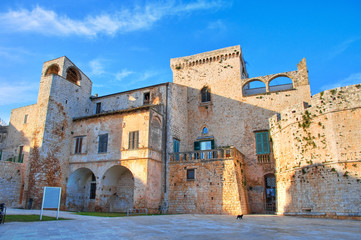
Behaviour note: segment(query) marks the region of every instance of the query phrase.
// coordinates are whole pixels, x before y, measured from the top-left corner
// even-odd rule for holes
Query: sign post
[[[60,202],[61,196],[61,187],[44,187],[43,199],[42,204],[40,218],[40,220],[42,220],[43,210],[45,208],[57,208],[57,212],[56,219],[58,219],[59,215]]]

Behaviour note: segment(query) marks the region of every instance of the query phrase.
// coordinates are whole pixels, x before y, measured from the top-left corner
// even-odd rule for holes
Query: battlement
[[[189,67],[206,64],[214,62],[218,62],[232,58],[240,58],[243,64],[244,62],[242,55],[242,51],[240,45],[236,45],[238,46],[229,47],[212,51],[207,52],[179,58],[173,58],[170,60],[170,64],[173,71],[178,70]]]

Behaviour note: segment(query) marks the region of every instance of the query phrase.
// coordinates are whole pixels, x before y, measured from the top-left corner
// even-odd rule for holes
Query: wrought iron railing
[[[270,163],[270,154],[258,154],[257,157],[257,163]]]
[[[171,153],[170,156],[170,161],[173,162],[187,162],[191,161],[208,160],[232,159],[237,158],[241,158],[241,156],[243,156],[237,149],[233,147],[228,147],[230,148],[224,148],[208,150],[193,151],[187,152],[181,152]]]

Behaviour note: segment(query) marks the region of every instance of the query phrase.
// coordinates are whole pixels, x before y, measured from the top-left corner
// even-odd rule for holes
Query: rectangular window
[[[24,119],[24,124],[26,124],[28,119],[28,114],[25,114]]]
[[[106,153],[107,151],[108,138],[108,134],[101,134],[103,135],[99,135],[98,153]]]
[[[195,178],[195,169],[187,169],[187,180],[194,180]]]
[[[178,139],[173,139],[173,152],[175,153],[179,152],[180,142]]]
[[[0,160],[1,162],[2,154],[2,150],[0,150]]]
[[[82,152],[82,148],[83,136],[79,136],[81,137],[75,137],[75,149],[74,154],[81,154]]]
[[[139,147],[139,131],[132,131],[134,132],[129,132],[129,149],[138,149]]]
[[[96,193],[96,183],[94,182],[92,182],[90,186],[90,194],[89,199],[95,199]]]
[[[19,146],[19,147],[18,162],[22,163],[23,161],[23,146]]]
[[[150,104],[150,92],[146,92],[145,94],[144,92],[143,99],[143,103],[144,105],[149,104]]]
[[[256,145],[257,154],[269,154],[270,152],[269,142],[269,138],[268,131],[263,131],[265,132],[257,132],[255,133]]]
[[[96,105],[96,114],[99,114],[101,111],[101,102],[98,102]]]

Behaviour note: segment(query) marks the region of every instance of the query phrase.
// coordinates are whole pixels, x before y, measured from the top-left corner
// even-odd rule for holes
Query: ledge
[[[84,120],[88,119],[101,117],[104,116],[112,115],[121,114],[138,111],[141,110],[147,110],[151,108],[160,105],[145,105],[139,107],[126,109],[113,111],[102,112],[102,113],[92,115],[88,116],[73,118],[73,121],[77,121]]]

